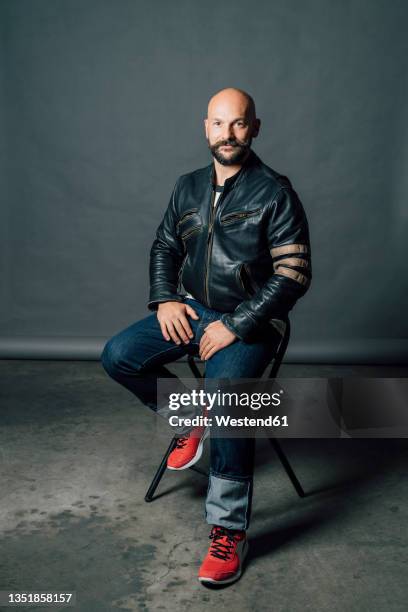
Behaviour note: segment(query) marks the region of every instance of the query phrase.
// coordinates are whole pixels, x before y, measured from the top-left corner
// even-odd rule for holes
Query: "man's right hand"
[[[157,316],[163,336],[168,342],[171,338],[178,346],[182,341],[187,344],[194,335],[186,315],[190,315],[193,319],[199,319],[199,316],[196,312],[190,305],[176,301],[170,301],[159,303],[158,307]]]

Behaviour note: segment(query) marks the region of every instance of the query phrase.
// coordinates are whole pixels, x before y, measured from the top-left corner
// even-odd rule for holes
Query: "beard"
[[[225,166],[235,165],[241,163],[246,157],[250,149],[252,141],[252,137],[247,140],[248,141],[240,142],[235,139],[230,139],[225,141],[221,141],[213,145],[210,144],[208,138],[207,140],[209,148],[214,158],[221,164]],[[221,151],[221,147],[229,145],[234,147],[233,151],[227,156]]]

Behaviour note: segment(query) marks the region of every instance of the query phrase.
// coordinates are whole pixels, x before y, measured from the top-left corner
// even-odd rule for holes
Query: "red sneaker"
[[[197,427],[183,437],[179,437],[177,440],[176,446],[170,454],[167,460],[167,468],[174,470],[182,470],[188,468],[199,460],[202,454],[204,441],[208,436],[210,432],[209,427],[205,427]]]
[[[198,572],[198,578],[200,582],[214,584],[227,584],[239,579],[241,575],[244,560],[248,551],[248,543],[245,531],[231,530],[221,526],[214,525],[212,529],[209,537],[212,541],[207,554]]]

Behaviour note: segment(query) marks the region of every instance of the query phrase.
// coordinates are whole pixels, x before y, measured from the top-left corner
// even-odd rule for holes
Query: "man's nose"
[[[235,136],[233,126],[226,126],[223,133],[223,139],[225,140],[232,139],[230,140],[235,140]]]

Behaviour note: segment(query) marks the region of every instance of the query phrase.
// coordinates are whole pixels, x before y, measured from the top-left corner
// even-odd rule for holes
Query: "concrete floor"
[[[99,362],[39,361],[0,361],[1,390],[0,470],[2,483],[0,568],[0,590],[77,591],[77,605],[72,609],[85,612],[142,610],[147,611],[220,610],[294,612],[406,612],[408,599],[407,510],[408,445],[406,440],[286,440],[282,443],[308,495],[299,499],[266,439],[257,441],[257,461],[248,564],[241,580],[225,589],[209,590],[198,583],[195,575],[209,544],[209,527],[204,520],[205,478],[190,470],[165,473],[155,501],[147,505],[142,498],[169,440],[169,429],[149,409],[138,404],[135,397],[108,377]],[[407,376],[408,369],[398,368],[287,366],[282,366],[280,376]],[[184,363],[172,364],[173,371],[187,376]],[[208,467],[208,446],[201,465]],[[34,605],[25,610],[54,610]]]

